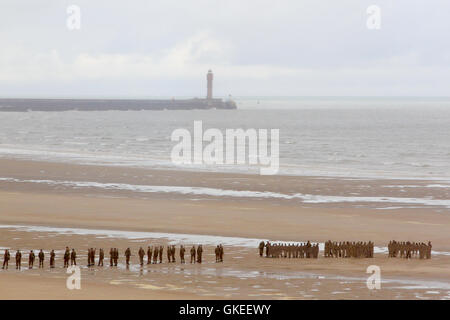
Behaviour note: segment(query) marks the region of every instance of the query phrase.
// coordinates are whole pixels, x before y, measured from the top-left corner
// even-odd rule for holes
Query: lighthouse
[[[212,96],[213,82],[213,74],[211,70],[209,70],[207,74],[207,97],[205,97],[209,100],[211,100],[213,95]]]

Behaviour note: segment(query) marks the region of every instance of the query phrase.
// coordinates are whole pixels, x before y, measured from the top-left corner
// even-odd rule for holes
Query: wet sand
[[[225,263],[215,264],[212,245],[206,245],[206,263],[199,265],[182,265],[178,263],[145,266],[141,271],[134,256],[132,268],[82,268],[82,290],[67,290],[65,283],[67,277],[61,259],[57,259],[58,268],[49,271],[47,257],[45,270],[38,269],[17,271],[13,268],[14,249],[19,248],[25,252],[30,249],[61,250],[67,245],[78,249],[81,265],[86,266],[85,255],[87,246],[108,248],[115,246],[123,252],[128,245],[136,254],[139,246],[165,244],[169,240],[161,238],[131,239],[93,235],[61,234],[49,231],[29,232],[12,227],[0,229],[0,247],[13,249],[9,270],[0,270],[0,299],[24,298],[75,299],[127,299],[243,299],[247,298],[314,299],[450,299],[450,255],[436,255],[429,261],[418,260],[388,259],[386,254],[380,253],[373,259],[273,259],[259,258],[256,249],[238,245],[225,246]],[[444,206],[408,205],[360,202],[308,203],[290,199],[226,197],[165,192],[147,193],[128,190],[79,187],[30,182],[0,181],[0,225],[23,225],[209,235],[288,241],[304,241],[349,240],[374,241],[376,246],[385,247],[389,240],[433,241],[433,251],[450,252],[450,210]],[[174,171],[160,171],[132,168],[87,166],[1,159],[0,164],[0,177],[28,180],[88,181],[143,185],[206,187],[210,188],[285,193],[295,192],[339,196],[349,196],[356,193],[365,197],[382,196],[420,198],[448,199],[449,188],[429,188],[433,181],[406,181],[326,179],[315,177],[266,177],[237,174],[201,173]],[[370,265],[380,265],[382,274],[382,289],[373,291],[366,288],[366,268]],[[24,266],[28,255],[24,254]]]
[[[165,254],[162,264],[145,265],[141,268],[138,263],[137,252],[139,246],[177,244],[164,238],[148,238],[128,239],[113,237],[73,234],[59,234],[55,232],[38,232],[23,231],[14,227],[2,228],[0,243],[10,242],[12,249],[20,248],[23,253],[22,270],[16,270],[12,260],[8,270],[0,271],[0,278],[4,284],[10,284],[13,290],[8,290],[9,286],[3,286],[0,295],[3,299],[25,298],[38,299],[218,299],[404,299],[448,299],[450,292],[449,272],[447,267],[450,260],[450,256],[438,255],[431,260],[420,260],[388,259],[385,254],[376,254],[374,259],[337,259],[320,257],[319,259],[260,258],[254,248],[235,246],[226,246],[224,263],[215,263],[214,246],[205,246],[204,259],[203,264],[190,264],[188,255],[186,264],[181,264],[177,254],[175,263],[167,263]],[[81,269],[81,290],[68,290],[65,283],[68,275],[62,265],[62,257],[64,246],[69,243],[78,249],[77,262]],[[118,267],[110,267],[107,258],[104,267],[87,267],[86,250],[88,246],[108,248],[115,246],[119,248],[120,258]],[[37,250],[48,247],[49,242],[57,249],[56,254],[57,269],[49,269],[48,262],[49,252],[45,249],[46,259],[44,269],[28,269],[27,255],[30,249]],[[366,286],[367,275],[366,270],[369,265],[379,265],[382,271],[382,289],[369,291]],[[127,247],[132,248],[133,254],[130,267],[125,267],[123,253]],[[184,242],[189,248],[191,244]]]

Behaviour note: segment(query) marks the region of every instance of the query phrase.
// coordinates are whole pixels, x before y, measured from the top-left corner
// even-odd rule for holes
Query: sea
[[[238,106],[236,110],[89,111],[39,112],[0,112],[0,157],[47,161],[181,170],[258,173],[258,166],[246,163],[238,165],[174,164],[170,154],[177,142],[171,141],[172,132],[177,129],[186,129],[193,133],[194,121],[202,121],[203,129],[216,128],[225,133],[225,129],[279,129],[279,174],[284,175],[402,179],[450,180],[450,98],[425,98],[403,97],[387,98],[369,97],[233,97]]]

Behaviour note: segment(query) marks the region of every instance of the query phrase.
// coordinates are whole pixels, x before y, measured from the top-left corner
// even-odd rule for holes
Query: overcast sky
[[[276,0],[180,0],[174,1],[130,0],[126,1],[58,0],[0,0],[0,96],[107,96],[116,97],[183,96],[204,96],[206,92],[205,73],[211,68],[215,75],[215,95],[254,96],[450,96],[450,1],[436,0],[376,0],[372,1],[358,0]],[[381,8],[381,30],[367,29],[367,7],[374,4]],[[69,5],[77,5],[81,10],[81,30],[71,30],[65,25],[69,15],[66,11]]]

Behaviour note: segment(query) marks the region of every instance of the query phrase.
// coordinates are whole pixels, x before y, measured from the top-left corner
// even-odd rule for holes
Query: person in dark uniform
[[[155,246],[153,252],[153,264],[156,264],[158,259],[159,253],[159,247],[157,246]]]
[[[70,254],[70,264],[72,265],[76,265],[76,253],[74,249],[75,248],[73,248]]]
[[[103,259],[104,261],[104,252],[103,248],[100,248],[99,251],[99,259],[98,266],[103,266],[104,264]]]
[[[219,246],[219,262],[223,262],[224,250],[223,246],[222,245],[221,243]]]
[[[44,268],[44,260],[45,256],[43,251],[41,248],[39,254],[38,252],[39,264],[39,268]]]
[[[91,257],[92,253],[91,248],[88,248],[87,253],[87,266],[89,267],[91,266],[91,262],[92,258]]]
[[[171,250],[172,262],[175,263],[176,261],[175,254],[176,256],[176,249],[175,245],[172,245]]]
[[[50,268],[54,268],[55,266],[55,254],[54,250],[51,250],[50,257]]]
[[[16,263],[16,269],[21,269],[21,259],[22,255],[19,249],[18,251],[17,249],[15,257]]]
[[[270,246],[270,242],[268,241],[267,241],[265,246],[266,248],[266,257],[269,257]]]
[[[95,248],[91,248],[91,260],[90,264],[91,266],[95,266],[96,262],[95,264],[95,261],[96,248],[94,249]]]
[[[190,259],[191,257],[190,262],[191,264],[196,262],[196,249],[194,245],[193,245],[191,249],[190,250]]]
[[[34,265],[35,255],[32,249],[29,254],[29,269],[32,269]]]
[[[109,251],[110,259],[110,265],[112,268],[113,264],[115,251],[114,248],[110,248],[110,253]]]
[[[126,261],[126,265],[129,266],[130,259],[131,253],[131,252],[130,248],[127,248],[125,252]]]
[[[220,249],[218,244],[215,249],[215,258],[216,262],[215,260],[216,263],[219,262]]]
[[[185,253],[185,249],[183,245],[181,245],[180,248],[180,259],[181,263],[185,264],[183,263],[185,263],[185,259],[184,257]]]
[[[114,266],[116,266],[117,268],[119,256],[119,252],[118,248],[115,248],[114,261]]]
[[[406,244],[406,257],[404,258],[409,259],[413,256],[411,254],[412,248],[412,246],[410,242],[408,241]]]
[[[311,256],[311,244],[309,240],[308,241],[306,245],[306,258],[310,258]]]
[[[167,257],[168,263],[172,262],[171,248],[168,244],[167,249]]]
[[[202,253],[203,251],[201,243],[199,246],[198,244],[197,251],[197,261],[198,263],[202,263]]]
[[[152,258],[152,250],[151,246],[148,246],[147,253],[147,264],[151,264]]]
[[[8,249],[6,249],[4,253],[4,260],[3,264],[2,269],[5,269],[5,266],[7,270],[8,268],[10,258],[10,254]]]
[[[263,256],[264,248],[265,246],[264,241],[261,241],[259,244],[259,254],[261,258]]]
[[[163,251],[163,246],[160,246],[159,251],[159,263],[162,263]]]
[[[70,252],[68,247],[66,247],[64,255],[64,268],[67,268],[69,265]]]
[[[144,262],[145,251],[144,251],[142,247],[141,246],[138,252],[140,263],[141,266],[143,266]]]

